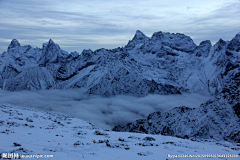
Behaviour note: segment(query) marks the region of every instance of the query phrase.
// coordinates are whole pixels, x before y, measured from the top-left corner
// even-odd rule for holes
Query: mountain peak
[[[215,44],[221,45],[225,45],[226,44],[226,40],[225,42],[221,37],[218,42]]]
[[[8,50],[12,48],[14,48],[20,46],[20,44],[17,39],[13,39],[10,44],[8,48]]]
[[[240,40],[240,32],[238,32],[234,38]]]
[[[208,45],[212,46],[211,41],[210,40],[206,40],[201,42],[200,42],[199,46]]]
[[[56,50],[53,52],[55,52],[60,49],[59,45],[55,43],[51,38],[48,42],[44,43],[43,44],[43,50],[44,54],[48,49],[48,48],[52,48],[49,50]]]
[[[144,40],[149,39],[146,35],[139,30],[137,30],[135,36],[134,35],[133,40]]]
[[[136,44],[143,43],[149,40],[150,39],[139,30],[137,30],[132,40],[130,40],[126,46],[125,47],[125,48],[130,49],[134,48],[135,46],[136,48]]]
[[[55,44],[53,40],[51,38],[48,43],[51,44]]]
[[[49,39],[49,41],[45,43],[43,43],[43,46],[54,45],[56,45],[54,41],[51,39]]]
[[[229,50],[239,52],[240,50],[240,32],[238,33],[237,33],[235,37],[231,40],[227,48]]]
[[[145,37],[144,33],[139,30],[137,30],[135,35],[144,35]]]

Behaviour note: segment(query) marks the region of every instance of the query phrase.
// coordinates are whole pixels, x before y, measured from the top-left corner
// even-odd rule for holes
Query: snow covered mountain
[[[240,87],[240,72],[238,72],[232,79],[228,81],[223,89],[219,95],[214,98],[209,100],[205,103],[201,104],[199,108],[191,108],[183,106],[175,108],[169,111],[161,113],[162,112],[155,112],[149,115],[147,119],[141,119],[131,123],[129,123],[125,126],[117,126],[112,129],[115,131],[122,131],[142,133],[159,134],[179,137],[184,138],[197,138],[214,139],[219,141],[224,140],[240,143],[240,93],[239,95]]]
[[[153,112],[145,119],[141,119],[123,126],[116,126],[113,130],[122,132],[105,131],[81,120],[57,114],[31,110],[4,104],[0,104],[0,139],[1,143],[0,152],[0,159],[8,153],[20,153],[21,155],[52,154],[58,159],[77,159],[81,158],[98,159],[145,159],[145,157],[152,159],[183,158],[182,156],[193,156],[207,159],[206,155],[214,154],[216,160],[218,153],[224,159],[229,159],[233,153],[235,157],[239,157],[240,129],[240,52],[240,32],[230,41],[225,41],[221,39],[213,46],[209,40],[203,41],[197,46],[190,37],[180,33],[175,34],[156,32],[150,37],[145,36],[141,31],[137,31],[135,35],[125,47],[108,50],[103,48],[95,51],[85,50],[80,54],[76,52],[68,53],[64,51],[51,39],[40,48],[33,48],[29,45],[23,46],[14,38],[10,44],[7,50],[0,55],[0,89],[12,91],[29,90],[66,89],[83,88],[87,94],[101,95],[107,97],[121,94],[142,97],[148,94],[166,94],[197,93],[208,95],[214,95],[215,97],[202,104],[197,108],[190,108],[186,106],[180,106],[164,112]],[[178,155],[178,157],[171,157],[170,155]],[[127,131],[136,133],[122,133]]]
[[[76,51],[69,54],[65,51],[61,50],[59,46],[50,39],[49,42],[43,44],[42,49],[29,46],[21,46],[19,42],[15,39],[10,44],[7,51],[0,55],[0,88],[11,91],[18,90],[64,89],[77,88],[85,88],[88,94],[95,94],[105,96],[111,96],[120,94],[124,94],[136,96],[144,96],[148,94],[179,94],[184,92],[193,93],[200,93],[206,95],[216,95],[220,93],[226,81],[230,79],[239,67],[239,62],[240,34],[237,34],[230,42],[220,39],[213,47],[210,41],[202,41],[199,46],[195,45],[191,38],[183,34],[174,34],[159,32],[154,33],[151,38],[146,36],[140,31],[137,31],[133,39],[129,41],[125,47],[108,50],[103,48],[95,51],[85,50],[79,55]]]

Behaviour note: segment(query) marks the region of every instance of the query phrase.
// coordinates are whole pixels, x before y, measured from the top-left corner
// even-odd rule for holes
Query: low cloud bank
[[[121,95],[113,97],[108,98],[104,98],[99,96],[88,96],[83,94],[83,90],[77,89],[79,90],[45,90],[34,92],[28,91],[12,92],[0,90],[0,104],[11,104],[29,108],[68,115],[74,117],[90,122],[95,125],[101,128],[106,129],[110,129],[117,125],[125,124],[139,119],[145,118],[151,113],[157,111],[166,111],[171,109],[175,107],[184,105],[189,107],[196,108],[200,106],[200,104],[205,102],[212,97],[196,94],[170,95],[149,95],[141,98],[129,96]]]

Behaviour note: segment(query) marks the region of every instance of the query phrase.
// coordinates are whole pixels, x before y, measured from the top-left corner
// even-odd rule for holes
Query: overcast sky
[[[183,33],[191,37],[197,45],[203,40],[211,40],[213,44],[221,38],[225,40],[229,40],[233,38],[237,32],[240,32],[240,0],[0,0],[0,53],[6,50],[11,40],[15,38],[23,45],[29,44],[33,47],[42,47],[42,43],[47,42],[51,37],[63,49],[69,52],[76,51],[81,53],[83,49],[90,49],[94,50],[100,48],[105,48],[109,49],[118,47],[125,46],[130,39],[135,35],[136,30],[140,30],[149,37],[155,32],[160,31],[174,33]]]

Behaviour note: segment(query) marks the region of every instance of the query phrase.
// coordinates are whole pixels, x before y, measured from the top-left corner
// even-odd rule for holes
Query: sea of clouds
[[[195,94],[169,95],[149,95],[145,97],[136,97],[123,95],[119,95],[114,97],[106,98],[99,96],[91,96],[85,95],[83,90],[77,89],[73,90],[44,90],[32,92],[33,91],[17,91],[13,92],[0,90],[0,104],[11,104],[24,107],[50,112],[58,113],[71,116],[77,118],[90,122],[98,127],[105,129],[110,129],[117,125],[123,125],[138,119],[146,118],[150,113],[157,111],[166,111],[178,106],[186,106],[196,108],[200,106],[200,104],[205,102],[212,97]]]

